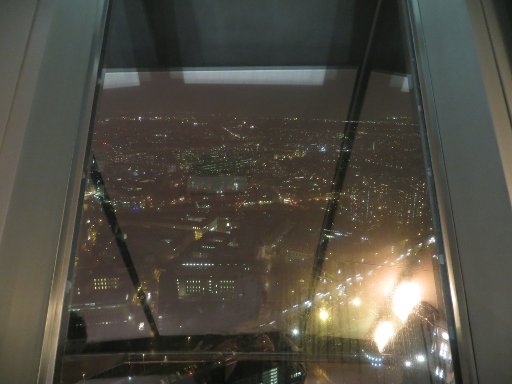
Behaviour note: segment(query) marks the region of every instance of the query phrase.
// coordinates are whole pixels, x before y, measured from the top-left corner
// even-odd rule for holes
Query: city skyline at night
[[[196,338],[200,335],[224,335],[283,334],[298,346],[306,342],[311,353],[329,340],[357,340],[347,351],[375,353],[403,349],[402,338],[416,338],[415,324],[417,316],[432,317],[437,327],[445,327],[439,308],[442,304],[436,280],[437,251],[428,196],[421,137],[406,77],[374,74],[360,120],[352,122],[342,118],[348,95],[340,91],[340,79],[331,76],[322,86],[215,85],[173,84],[173,79],[161,82],[164,74],[143,74],[139,87],[106,89],[101,96],[92,136],[91,149],[102,183],[92,178],[87,182],[70,307],[77,329],[85,329],[87,343],[164,336]],[[335,169],[342,153],[346,125],[357,124],[357,131],[341,193],[332,190]],[[163,104],[153,103],[152,94],[166,101],[164,87],[183,100],[166,112]],[[325,229],[322,223],[329,203],[335,201],[337,206],[331,229]],[[314,264],[318,262],[318,243],[327,240],[321,271],[314,272]],[[290,97],[285,106],[273,107],[274,97]],[[330,100],[326,111],[317,105],[324,97]],[[420,350],[419,339],[405,349]],[[336,116],[328,109],[341,104]],[[418,293],[403,297],[402,289]]]
[[[205,113],[199,105],[196,112],[161,113],[149,110],[133,113],[112,112],[107,118],[104,111],[98,116],[92,142],[92,148],[135,264],[152,300],[151,306],[156,312],[165,307],[175,307],[173,300],[183,306],[182,313],[192,310],[183,303],[206,293],[204,300],[216,303],[220,299],[211,293],[225,292],[233,306],[237,295],[244,296],[245,303],[254,302],[268,320],[304,299],[326,202],[331,196],[330,184],[343,133],[344,120],[323,117],[273,116],[243,114]],[[344,191],[341,195],[329,252],[340,256],[326,264],[324,276],[339,274],[337,282],[346,281],[356,269],[346,265],[361,255],[387,247],[404,248],[403,242],[418,243],[432,236],[418,127],[411,112],[400,116],[392,115],[382,120],[364,120],[359,122],[358,135]],[[85,200],[84,223],[87,233],[77,258],[77,280],[74,301],[87,305],[96,301],[90,297],[98,294],[105,300],[123,285],[126,293],[118,298],[115,305],[126,306],[134,300],[127,281],[115,286],[106,284],[100,293],[89,281],[121,281],[123,266],[100,207],[95,201],[95,191],[89,187]],[[204,331],[204,318],[197,316],[199,324],[189,329],[181,323],[166,331],[172,334],[230,332],[223,323]],[[237,278],[208,276],[203,269],[225,264]],[[394,87],[395,79],[388,76],[387,84],[381,81],[375,92],[402,95],[404,90]],[[298,267],[300,272],[293,281],[286,281],[288,288],[273,287],[284,273]],[[218,245],[204,240],[209,233],[223,235]],[[145,334],[148,330],[143,318],[132,329]],[[242,307],[233,317],[234,330],[239,328]],[[246,331],[255,326],[259,311],[255,309]],[[162,324],[174,314],[163,313],[156,316]],[[124,322],[135,314],[116,321],[99,321],[98,324]],[[222,323],[227,318],[221,307],[218,321]],[[252,278],[253,282],[243,289],[241,282]],[[194,90],[200,101],[203,97],[200,87]],[[92,324],[89,328],[89,338],[95,334]],[[365,333],[360,329],[354,332],[362,338]],[[180,280],[178,270],[189,277]],[[108,104],[108,93],[100,100]],[[363,271],[368,264],[358,261]],[[373,256],[373,263],[385,262]],[[196,273],[204,275],[201,279],[194,279]],[[256,85],[254,93],[263,92]],[[87,270],[87,278],[80,275]]]

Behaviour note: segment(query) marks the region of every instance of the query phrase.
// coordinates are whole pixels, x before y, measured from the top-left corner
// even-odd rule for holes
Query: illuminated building
[[[242,176],[246,174],[250,165],[250,161],[246,159],[238,158],[223,154],[225,155],[219,155],[203,156],[193,168],[192,172],[198,176],[218,176],[223,175]]]
[[[248,182],[246,177],[224,175],[220,176],[191,176],[187,185],[190,193],[221,194],[225,194],[241,192],[247,189]]]
[[[161,323],[164,328],[169,327],[176,323],[182,324],[181,332],[191,332],[205,326],[208,321],[213,333],[231,323],[253,318],[257,313],[260,307],[263,293],[260,280],[256,272],[256,255],[251,255],[252,250],[245,247],[240,247],[235,237],[219,232],[208,232],[190,246],[178,257],[167,263],[165,268],[160,277],[159,290],[159,312],[163,319]],[[190,313],[195,313],[195,321],[185,320]],[[240,308],[244,308],[241,313]]]

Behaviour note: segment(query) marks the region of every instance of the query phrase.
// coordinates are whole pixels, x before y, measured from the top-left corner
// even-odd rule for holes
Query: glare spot
[[[426,359],[424,355],[420,354],[419,354],[417,355],[416,356],[416,360],[421,363],[424,362],[425,362]]]
[[[360,298],[358,297],[355,298],[351,301],[352,305],[357,306],[355,307],[359,307],[361,304],[362,303]]]
[[[319,310],[319,317],[321,321],[327,321],[329,318],[329,314],[327,310],[323,308]]]
[[[394,331],[393,324],[389,321],[381,321],[377,326],[374,333],[374,340],[377,345],[379,352],[382,352],[386,346],[393,337],[394,335]]]
[[[418,284],[413,282],[403,282],[396,288],[393,295],[392,304],[392,308],[395,315],[402,321],[406,321],[408,317],[413,310],[415,306],[419,303],[421,299],[421,295],[420,288]]]

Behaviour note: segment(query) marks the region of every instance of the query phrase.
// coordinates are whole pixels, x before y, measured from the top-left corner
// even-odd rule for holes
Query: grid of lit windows
[[[218,291],[218,293],[233,292],[235,291],[235,280],[220,280],[218,286],[217,285]]]
[[[262,378],[264,384],[276,384],[279,382],[278,377],[278,368],[276,367],[277,368],[273,368],[268,371],[263,372]]]
[[[201,280],[186,280],[185,285],[185,290],[186,294],[195,294],[202,293],[203,290],[201,284]]]
[[[103,290],[118,289],[119,285],[119,277],[103,277],[99,278],[93,278],[93,284],[94,290]]]
[[[190,295],[205,294],[215,294],[235,293],[237,285],[235,280],[226,279],[222,279],[217,281],[210,279],[206,280],[198,279],[188,279],[183,282],[178,279],[176,281],[177,285],[177,289],[179,297],[182,297]]]

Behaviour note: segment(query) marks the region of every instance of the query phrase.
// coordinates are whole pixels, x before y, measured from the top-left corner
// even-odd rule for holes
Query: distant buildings
[[[167,333],[205,332],[220,332],[281,311],[305,300],[325,207],[331,196],[331,184],[345,122],[330,119],[276,118],[254,118],[243,121],[226,116],[169,116],[146,113],[134,117],[124,116],[101,120],[94,134],[93,148],[121,228],[150,307],[160,327]],[[357,276],[357,264],[370,250],[384,247],[412,234],[428,233],[431,223],[418,128],[406,119],[395,120],[361,122],[344,187],[339,196],[339,205],[333,230],[323,234],[331,241],[326,257],[331,258],[322,278],[324,290],[338,280]],[[136,292],[103,215],[95,188],[89,188],[85,195],[81,239],[75,261],[75,279],[70,309],[82,315],[88,327],[88,336],[91,340],[113,328],[120,334],[145,335],[148,331]],[[347,269],[340,255],[355,262]]]

